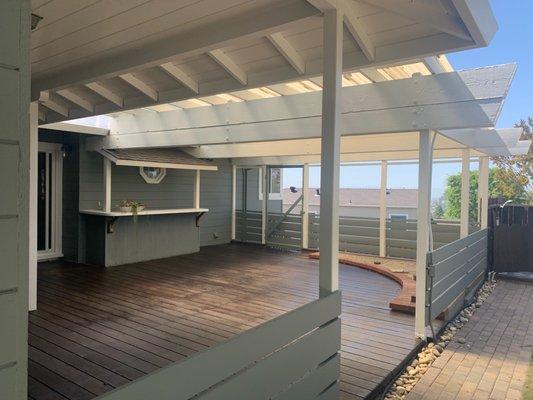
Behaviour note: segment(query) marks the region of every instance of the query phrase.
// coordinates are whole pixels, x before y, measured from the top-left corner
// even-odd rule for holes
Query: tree
[[[495,176],[497,190],[505,200],[512,200],[517,203],[528,204],[533,203],[533,155],[530,149],[527,155],[516,156],[492,157],[491,160],[497,168]],[[515,127],[522,127],[524,131],[520,140],[529,140],[533,139],[533,117],[528,117],[527,121],[522,119],[521,121],[515,124]]]
[[[460,219],[461,199],[461,173],[448,176],[444,194],[445,208],[444,217],[450,219]],[[469,207],[469,220],[476,220],[478,211],[478,178],[479,176],[478,171],[470,171],[470,184]],[[491,168],[489,171],[489,196],[498,198],[499,194],[495,180],[496,172],[496,168]]]

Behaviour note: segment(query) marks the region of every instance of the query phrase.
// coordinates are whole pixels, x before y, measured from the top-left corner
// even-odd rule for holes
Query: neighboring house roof
[[[339,194],[339,206],[360,206],[379,207],[380,189],[341,188]],[[418,189],[387,189],[387,207],[411,208],[410,207],[416,208],[418,199]],[[301,188],[296,188],[297,193],[292,193],[289,188],[283,188],[283,204],[293,204],[301,195]],[[320,205],[320,197],[317,193],[317,188],[309,188],[309,205]]]

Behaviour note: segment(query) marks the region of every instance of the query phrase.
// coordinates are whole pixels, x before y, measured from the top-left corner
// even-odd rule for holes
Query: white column
[[[431,190],[432,168],[432,147],[431,145],[433,134],[430,130],[425,130],[419,132],[419,170],[418,191],[417,236],[416,265],[416,294],[415,317],[415,333],[418,338],[426,339],[425,324],[426,281],[426,259],[427,253],[430,249],[430,212]]]
[[[489,157],[479,157],[479,164],[478,197],[478,212],[480,225],[481,229],[487,228],[488,224],[488,208],[489,186]]]
[[[237,167],[234,165],[232,165],[232,200],[231,223],[231,240],[235,240],[236,238],[236,206],[237,184]]]
[[[319,239],[320,252],[319,269],[319,277],[320,297],[325,296],[338,289],[339,285],[338,260],[339,238],[339,212],[338,208],[339,198],[340,150],[340,138],[341,132],[340,117],[341,85],[342,69],[343,17],[342,12],[337,9],[332,9],[324,11],[324,55],[322,103],[321,170],[320,234]]]
[[[104,157],[103,162],[103,169],[104,191],[104,198],[103,209],[106,213],[111,211],[111,174],[112,168],[111,161]]]
[[[470,153],[469,149],[462,149],[462,159],[461,182],[461,199],[460,222],[460,237],[462,238],[468,236],[469,224],[469,205],[470,197],[469,199],[470,189]]]
[[[28,307],[30,311],[37,310],[37,222],[38,218],[37,213],[38,181],[38,109],[39,105],[37,101],[30,104],[30,137],[29,141],[30,155],[30,165],[29,170],[30,176],[29,199],[29,293],[29,300]]]
[[[267,174],[267,167],[266,165],[262,167],[261,166],[260,170],[262,182],[262,221],[261,228],[262,238],[261,240],[262,244],[266,244],[266,239],[267,213],[267,204],[269,196],[269,192]]]
[[[307,250],[308,246],[309,226],[309,165],[304,163],[302,171],[302,200],[301,207],[302,229],[302,248]]]
[[[200,207],[200,193],[201,187],[200,174],[200,170],[196,170],[195,172],[194,183],[194,203],[193,207],[197,209],[201,208]]]
[[[386,218],[387,208],[386,204],[387,186],[387,172],[388,166],[386,160],[381,160],[381,176],[380,195],[379,232],[379,253],[380,257],[386,257]]]

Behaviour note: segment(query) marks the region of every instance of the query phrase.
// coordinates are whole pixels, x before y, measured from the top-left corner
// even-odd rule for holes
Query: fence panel
[[[463,303],[469,296],[483,282],[487,267],[488,230],[483,229],[428,253],[427,266],[426,265],[427,279],[426,323],[428,324],[452,304]]]
[[[340,366],[338,361],[340,346],[340,326],[341,299],[340,292],[335,292],[327,297],[317,300],[243,333],[228,341],[159,370],[116,390],[98,397],[98,400],[143,400],[154,398],[161,400],[188,400],[193,398],[204,400],[228,400],[237,398],[256,399],[284,399],[295,398],[320,399],[339,380]],[[306,397],[297,397],[301,393]]]

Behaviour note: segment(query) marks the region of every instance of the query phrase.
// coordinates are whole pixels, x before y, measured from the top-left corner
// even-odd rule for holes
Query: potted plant
[[[139,212],[145,209],[145,205],[141,203],[131,200],[129,200],[125,199],[127,200],[122,200],[119,205],[119,210],[120,212],[129,213],[133,213],[133,215],[137,215],[138,213]]]

